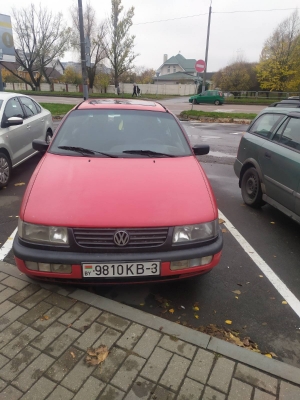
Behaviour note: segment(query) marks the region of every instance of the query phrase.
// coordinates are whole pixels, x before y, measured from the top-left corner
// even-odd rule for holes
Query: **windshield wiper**
[[[80,153],[83,155],[94,154],[100,154],[109,157],[114,158],[118,158],[118,156],[102,152],[94,150],[84,148],[80,147],[72,146],[58,146],[59,149],[61,149],[73,151]]]
[[[172,157],[176,157],[175,155],[171,154],[170,154],[159,152],[154,151],[150,150],[126,150],[122,152],[128,154],[138,154],[147,156],[151,157],[152,156],[161,156]]]

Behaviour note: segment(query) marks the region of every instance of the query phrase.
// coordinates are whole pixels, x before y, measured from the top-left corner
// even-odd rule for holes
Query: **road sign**
[[[200,73],[203,72],[204,72],[205,68],[206,70],[206,65],[204,60],[198,60],[197,62],[196,60],[195,66],[195,70]]]
[[[0,14],[0,50],[2,50],[2,61],[9,61],[14,62],[15,60],[15,52],[13,38],[11,20],[10,16],[6,15]]]

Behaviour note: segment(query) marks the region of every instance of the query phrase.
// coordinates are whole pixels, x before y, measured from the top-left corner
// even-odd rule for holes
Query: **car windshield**
[[[190,156],[192,153],[185,137],[179,125],[176,120],[171,114],[167,113],[148,111],[126,110],[96,109],[94,110],[75,110],[70,113],[59,130],[53,141],[49,150],[50,153],[61,154],[73,156],[84,156],[82,149],[88,149],[93,157],[99,157],[116,156],[129,158],[144,157],[155,157]],[[80,151],[72,151],[71,147],[82,150]]]

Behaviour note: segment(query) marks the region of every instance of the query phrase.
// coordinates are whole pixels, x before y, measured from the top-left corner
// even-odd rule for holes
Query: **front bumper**
[[[154,281],[172,279],[178,279],[208,272],[210,270],[219,263],[223,244],[223,238],[220,230],[217,239],[212,243],[191,248],[177,248],[167,251],[161,251],[121,253],[98,253],[78,252],[55,250],[48,250],[28,247],[21,242],[18,236],[15,237],[13,247],[16,263],[20,271],[31,277],[49,280],[55,280],[59,279],[69,283],[81,281],[88,284],[97,283],[128,283],[146,281]],[[152,276],[125,278],[117,278],[109,279],[105,278],[89,279],[83,279],[81,263],[103,263],[152,261],[158,259],[161,263],[161,276]],[[31,261],[43,263],[59,264],[67,264],[72,265],[72,272],[69,274],[35,271],[28,269],[25,264],[25,261]],[[174,271],[170,270],[170,262],[204,257],[213,255],[212,261],[208,264]]]

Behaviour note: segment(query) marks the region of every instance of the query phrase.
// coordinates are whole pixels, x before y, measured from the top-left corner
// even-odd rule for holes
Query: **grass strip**
[[[72,109],[75,105],[76,104],[68,104],[50,103],[40,103],[41,106],[46,109],[50,111],[52,115],[63,115],[65,114]]]
[[[182,111],[180,114],[181,117],[193,118],[198,119],[202,117],[214,118],[218,119],[220,118],[241,119],[249,119],[251,120],[253,119],[258,115],[254,113],[235,113],[227,112],[229,113],[223,112],[211,112],[192,110],[185,110],[187,111]]]

